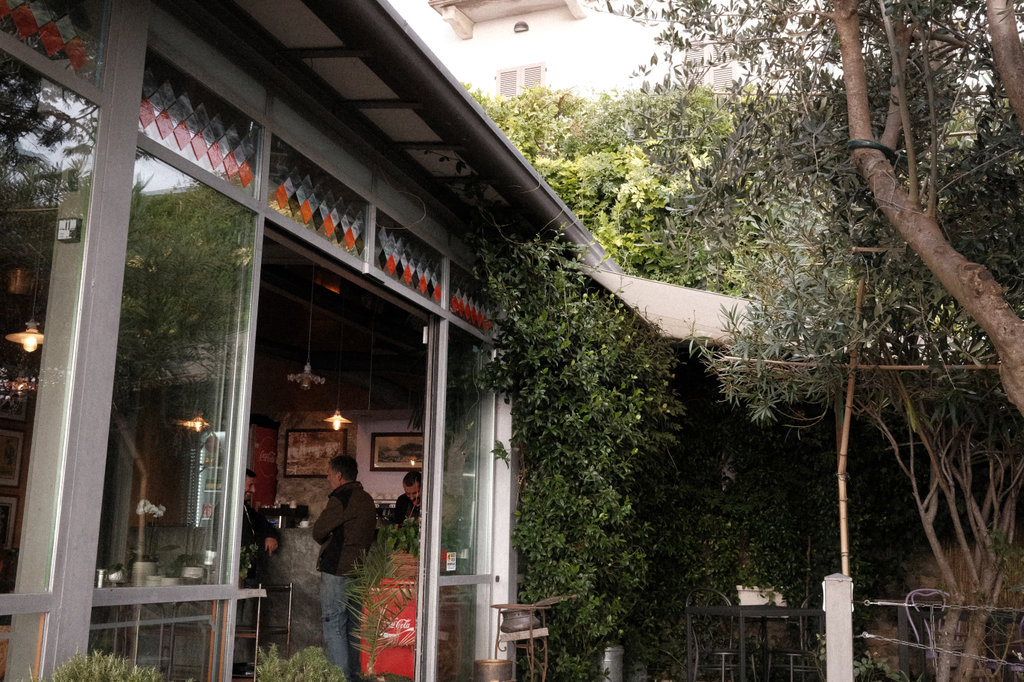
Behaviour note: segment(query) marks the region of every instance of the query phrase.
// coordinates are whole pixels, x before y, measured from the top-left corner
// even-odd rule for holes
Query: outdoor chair
[[[938,589],[923,588],[909,592],[904,603],[912,633],[918,644],[925,646],[925,666],[929,663],[934,667],[938,659],[937,638],[942,629],[948,594]],[[962,649],[966,638],[964,624],[958,621],[952,649],[954,651]],[[953,656],[949,667],[954,668],[958,666],[960,660],[958,656]],[[917,627],[921,624],[921,632]]]
[[[730,680],[737,679],[739,655],[735,618],[726,616],[715,616],[693,615],[689,620],[688,641],[692,643],[692,649],[688,654],[687,668],[690,682],[696,682],[700,677],[700,671],[713,672],[720,682],[726,682],[727,674]],[[731,606],[731,602],[725,594],[711,588],[698,588],[689,593],[686,600],[686,606],[714,606],[718,605]]]
[[[812,631],[811,624],[812,617],[806,616],[801,616],[788,619],[786,623],[786,637],[782,646],[773,652],[778,662],[772,670],[780,670],[788,674],[789,682],[794,682],[798,677],[803,682],[808,674],[818,676],[817,652],[819,645],[815,631]],[[810,607],[810,597],[803,601],[800,608],[805,609]]]

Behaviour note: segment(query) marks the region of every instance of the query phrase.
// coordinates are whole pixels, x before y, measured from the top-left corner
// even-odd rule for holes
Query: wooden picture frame
[[[296,478],[307,477],[323,477],[327,475],[329,462],[333,457],[347,454],[347,429],[337,430],[289,430],[286,434],[286,456],[284,476]]]
[[[17,497],[4,496],[0,496],[0,541],[3,549],[11,549],[13,546],[18,499]]]
[[[371,448],[370,471],[422,471],[424,446],[422,433],[414,432],[403,432],[401,433],[374,433],[371,437]]]
[[[18,487],[20,482],[20,467],[22,456],[24,434],[19,431],[0,429],[0,486]]]

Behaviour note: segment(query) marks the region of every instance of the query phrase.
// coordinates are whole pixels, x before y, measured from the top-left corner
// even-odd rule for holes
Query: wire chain
[[[1016,613],[1024,613],[1024,609],[1007,607],[1000,607],[981,605],[962,605],[946,604],[944,607],[940,602],[930,603],[920,603],[916,605],[906,603],[902,601],[863,600],[853,602],[866,606],[895,606],[902,607],[906,606],[918,609],[938,607],[947,610],[978,611]]]
[[[970,658],[985,663],[993,663],[997,665],[1006,665],[1007,661],[980,656],[971,654],[967,654],[961,651],[949,650],[917,643],[898,640],[866,632],[862,632],[858,637],[866,639],[874,639],[906,646],[912,648],[916,648],[931,651],[938,653],[943,653],[962,658]]]

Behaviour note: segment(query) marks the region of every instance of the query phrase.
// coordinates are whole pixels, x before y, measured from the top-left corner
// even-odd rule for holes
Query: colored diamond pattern
[[[201,102],[194,106],[188,92],[177,93],[170,80],[157,81],[151,69],[147,69],[144,78],[139,120],[143,130],[147,132],[155,126],[157,135],[163,141],[173,134],[178,150],[181,154],[198,162],[206,161],[215,172],[224,172],[229,179],[238,175],[243,187],[248,187],[254,180],[248,160],[255,155],[256,143],[249,133],[242,139],[234,123],[226,128],[219,112],[210,116],[210,106],[217,107],[217,102]]]
[[[431,248],[410,235],[395,236],[394,228],[379,227],[377,231],[377,244],[378,248],[377,265],[389,275],[425,297],[439,303],[441,299],[439,280],[436,273],[436,263],[439,257]]]
[[[50,3],[40,1],[30,2],[23,0],[0,0],[0,19],[10,14],[19,38],[24,41],[38,35],[40,44],[48,57],[61,59],[61,51],[76,72],[88,63],[89,56],[69,14],[62,14],[53,11]]]
[[[449,302],[449,308],[451,312],[483,331],[489,331],[494,327],[489,318],[490,314],[487,306],[482,301],[482,297],[476,293],[478,289],[474,280],[466,274],[461,274],[453,268],[451,289],[452,293]]]

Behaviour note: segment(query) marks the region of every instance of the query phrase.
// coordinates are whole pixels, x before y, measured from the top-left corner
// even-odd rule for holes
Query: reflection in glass
[[[191,679],[201,682],[218,678],[220,648],[225,602],[194,602],[133,605],[95,608],[92,612],[89,641],[89,653],[97,651],[126,658],[135,665],[156,668],[169,680],[182,680]]]
[[[451,264],[449,310],[482,331],[489,333],[493,330],[492,318],[493,314],[491,307],[478,281],[462,268]]]
[[[472,679],[473,661],[494,658],[493,641],[487,642],[478,636],[478,632],[486,632],[485,624],[496,617],[496,612],[489,608],[489,584],[449,586],[440,587],[440,601],[438,618],[437,677],[438,682],[453,682]]]
[[[17,112],[17,116],[0,116],[0,342],[0,592],[38,593],[50,590],[55,511],[59,506],[58,483],[64,460],[64,438],[70,363],[80,287],[83,236],[92,168],[92,151],[97,109],[35,74],[0,52],[0,112]],[[0,623],[0,646],[8,647],[6,661],[11,670],[28,671],[34,663],[41,617],[23,613]],[[31,326],[41,333],[34,351],[16,336]]]
[[[231,488],[230,464],[238,449],[241,378],[244,374],[254,231],[254,214],[215,191],[157,161],[143,156],[137,162],[125,270],[97,569],[106,569],[108,581],[115,585],[149,586],[232,581],[224,572],[233,509],[227,508]]]
[[[79,0],[75,2],[42,2],[26,0],[0,0],[0,30],[14,36],[51,60],[62,63],[75,73],[98,84],[103,31],[107,4],[105,0]]]
[[[450,327],[448,351],[443,492],[442,500],[441,539],[442,558],[441,575],[469,575],[486,573],[490,570],[487,549],[490,545],[493,429],[493,395],[479,388],[476,378],[486,359],[479,341],[457,328]]]

